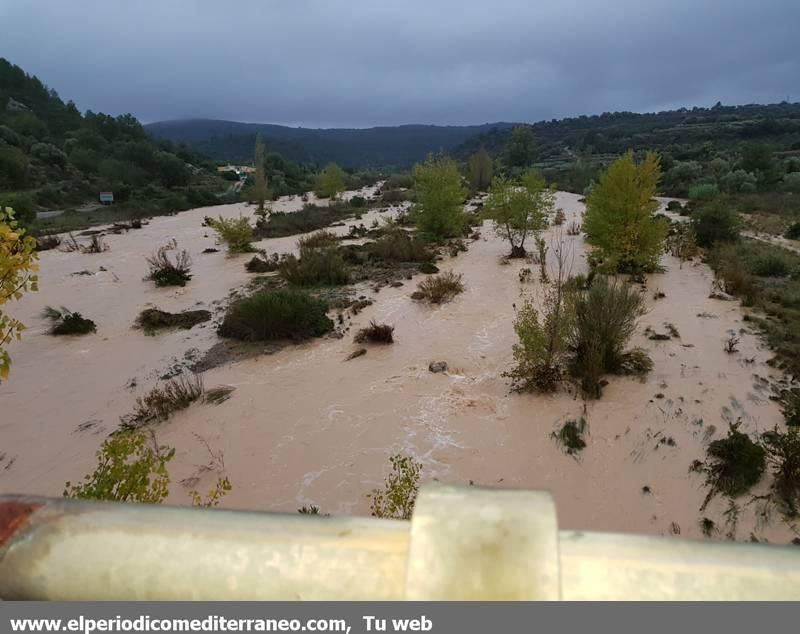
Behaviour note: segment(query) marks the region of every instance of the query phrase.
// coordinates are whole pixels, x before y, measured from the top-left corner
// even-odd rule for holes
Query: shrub
[[[709,184],[705,183],[696,185],[689,188],[688,197],[691,201],[709,201],[716,197],[719,193],[718,187],[714,184]]]
[[[624,375],[643,376],[651,372],[654,366],[653,362],[646,350],[639,348],[636,348],[622,353],[616,373]]]
[[[793,172],[785,175],[781,185],[783,190],[790,192],[796,193],[800,193],[800,172]]]
[[[800,240],[800,222],[795,222],[790,225],[783,234],[784,238],[792,240]]]
[[[63,496],[67,498],[158,504],[167,498],[170,479],[166,466],[174,456],[175,450],[168,447],[151,448],[147,444],[147,436],[142,432],[117,433],[105,440],[96,454],[98,462],[94,472],[84,477],[83,483],[74,485],[70,482],[66,482]]]
[[[229,252],[234,253],[243,253],[252,252],[253,230],[247,218],[243,217],[226,219],[219,215],[218,220],[208,219],[208,223],[217,233],[220,239],[227,245]]]
[[[384,189],[381,195],[381,199],[382,203],[387,204],[394,204],[399,203],[404,201],[407,197],[405,192],[399,189]]]
[[[289,213],[273,212],[266,223],[256,228],[256,237],[261,238],[273,238],[306,233],[327,227],[333,223],[341,220],[352,214],[352,209],[346,204],[337,202],[326,206],[320,206],[305,204],[301,210]]]
[[[4,305],[13,301],[21,299],[26,292],[38,290],[38,279],[36,274],[38,255],[35,250],[36,242],[32,237],[25,235],[27,231],[16,222],[13,209],[0,206],[0,380],[7,378],[10,372],[11,359],[4,347],[6,343],[14,339],[19,339],[24,328],[23,324],[4,310]]]
[[[142,311],[139,315],[136,321],[136,326],[144,330],[145,333],[149,335],[153,334],[160,330],[173,328],[190,329],[196,325],[207,321],[211,319],[211,313],[206,310],[197,310],[183,311],[179,313],[171,313],[154,308],[150,308]]]
[[[562,447],[568,455],[575,456],[586,447],[584,436],[588,428],[588,424],[584,417],[577,420],[568,420],[556,431],[552,432],[551,437]]]
[[[580,235],[581,231],[581,225],[575,221],[572,221],[567,228],[567,235],[572,236],[576,236]]]
[[[399,228],[390,228],[376,241],[367,245],[370,256],[376,259],[391,262],[430,262],[432,255],[428,250],[424,242],[418,238],[409,236],[405,231]]]
[[[740,223],[738,215],[734,209],[730,207],[726,201],[721,198],[715,201],[701,206],[694,211],[691,218],[692,227],[694,232],[697,245],[703,247],[709,247],[718,242],[736,242],[739,238]]]
[[[309,249],[324,248],[334,246],[338,243],[339,239],[337,235],[329,231],[322,230],[300,238],[298,241],[298,247],[301,252],[305,249]]]
[[[726,438],[713,441],[708,446],[706,459],[702,467],[709,491],[701,507],[702,511],[718,492],[731,497],[736,497],[744,493],[757,483],[761,478],[766,466],[766,453],[764,448],[750,439],[747,435],[739,431],[740,423],[731,423]]]
[[[281,276],[289,283],[298,286],[344,285],[350,283],[350,275],[349,270],[340,252],[335,248],[301,248],[299,259],[293,255],[287,255],[279,265],[278,269]]]
[[[383,491],[375,488],[369,496],[371,500],[371,516],[381,518],[403,520],[409,520],[412,515],[418,492],[420,475],[422,465],[416,462],[412,457],[397,454],[390,457],[392,471],[385,479]]]
[[[746,267],[746,263],[741,256],[740,250],[734,245],[720,245],[709,252],[708,257],[709,264],[715,273],[716,279],[715,284],[728,294],[741,298],[743,305],[750,306],[754,305],[758,299],[760,292],[756,279]]]
[[[781,253],[776,251],[767,251],[758,254],[755,258],[750,261],[750,271],[755,275],[763,277],[785,277],[789,275],[791,266],[788,258]]]
[[[559,226],[564,223],[566,218],[563,210],[559,208],[556,212],[554,216],[553,223],[554,225]]]
[[[632,357],[625,357],[624,348],[634,332],[638,319],[646,312],[643,297],[634,287],[627,283],[610,282],[607,278],[599,277],[594,279],[587,291],[579,292],[575,299],[575,318],[571,336],[571,346],[574,352],[572,373],[581,380],[581,386],[586,396],[600,398],[600,379],[603,373],[623,373],[630,368]],[[643,368],[647,365],[641,358],[642,353],[635,353],[636,366]]]
[[[285,338],[298,339],[320,336],[332,330],[334,325],[327,315],[327,304],[301,291],[293,289],[282,289],[263,292],[239,300],[230,306],[218,331],[220,336],[249,341],[266,341]]]
[[[393,173],[389,177],[385,182],[384,187],[390,189],[406,189],[414,187],[414,178],[412,174],[408,173]]]
[[[48,306],[43,310],[43,316],[53,322],[51,327],[48,332],[52,335],[82,335],[96,332],[96,324],[91,320],[83,317],[80,313],[70,311],[62,306],[60,311]]]
[[[429,277],[419,282],[417,286],[418,291],[422,296],[421,298],[431,303],[438,304],[447,302],[451,300],[457,295],[464,291],[464,286],[461,274],[455,274],[451,270],[437,275]]]
[[[556,274],[555,283],[548,287],[544,299],[542,311],[538,311],[530,301],[526,301],[518,313],[513,326],[519,340],[513,347],[514,367],[508,372],[504,372],[503,376],[511,379],[511,390],[519,392],[530,391],[551,392],[557,389],[562,380],[568,347],[569,334],[574,320],[574,288],[563,282],[562,272]]]
[[[791,428],[785,432],[781,432],[776,428],[761,435],[761,443],[773,476],[772,491],[783,513],[790,518],[798,517],[798,497],[800,497],[800,434],[796,428]]]
[[[220,501],[226,494],[232,490],[232,485],[228,477],[218,477],[213,489],[208,492],[205,497],[201,496],[198,491],[191,491],[192,501],[192,507],[198,507],[212,508],[218,506]]]
[[[174,262],[170,259],[169,254],[170,247],[160,247],[153,255],[146,258],[150,270],[145,280],[154,281],[157,287],[172,286],[179,286],[183,287],[191,278],[190,270],[192,262],[190,256],[186,250],[181,251],[177,254]]]
[[[277,271],[282,260],[280,256],[276,253],[274,253],[268,258],[263,258],[257,255],[245,263],[245,269],[251,273],[261,273]]]
[[[367,200],[362,196],[357,195],[352,197],[349,201],[352,207],[357,208],[362,208],[366,206]]]
[[[137,398],[133,413],[122,418],[121,428],[127,431],[137,429],[152,422],[162,422],[168,419],[172,413],[186,408],[203,395],[203,387],[202,376],[195,374],[182,374],[178,377],[170,380],[160,386],[153,387],[145,396]]]
[[[354,340],[355,343],[364,343],[368,342],[373,343],[390,344],[394,342],[393,335],[394,331],[394,327],[387,324],[381,324],[371,321],[368,327],[360,329],[356,334]]]

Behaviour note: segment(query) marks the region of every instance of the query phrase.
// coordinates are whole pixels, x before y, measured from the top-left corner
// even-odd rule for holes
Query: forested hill
[[[619,112],[538,122],[531,125],[537,142],[539,158],[553,157],[567,151],[600,154],[619,154],[629,149],[652,149],[694,153],[708,151],[707,143],[716,146],[740,143],[770,143],[782,147],[800,149],[800,103],[782,103],[769,105],[715,106],[711,108],[693,108],[642,114],[630,112]],[[506,128],[487,131],[469,139],[452,151],[457,157],[465,157],[483,147],[493,155],[501,155],[507,148],[511,139],[511,130]]]
[[[695,108],[644,114],[621,112],[545,121],[511,130],[493,129],[469,139],[452,151],[454,157],[462,160],[483,149],[494,158],[498,169],[523,169],[531,163],[543,170],[547,178],[567,190],[581,192],[597,177],[600,169],[629,149],[636,151],[655,150],[659,155],[664,176],[661,182],[662,190],[670,195],[686,196],[694,185],[712,185],[723,191],[742,191],[774,184],[779,177],[780,169],[768,169],[767,164],[780,165],[793,169],[800,159],[800,103],[782,103],[770,105],[716,106],[710,108]]]
[[[236,162],[252,161],[255,136],[261,134],[269,150],[297,162],[323,165],[331,161],[350,168],[373,167],[407,167],[423,159],[431,152],[449,151],[471,138],[495,128],[506,131],[513,124],[503,123],[465,126],[406,125],[393,127],[376,127],[364,129],[323,129],[297,128],[267,124],[257,124],[205,119],[193,119],[158,122],[146,125],[146,130],[154,137],[184,144],[217,160]]]
[[[213,164],[193,151],[166,141],[154,141],[132,115],[113,116],[87,111],[83,116],[74,103],[64,101],[37,78],[5,59],[0,58],[0,204],[11,205],[22,215],[30,218],[37,209],[68,208],[86,201],[96,201],[100,190],[113,190],[117,201],[133,200],[162,201],[166,207],[207,204],[217,200],[212,192],[221,184]]]

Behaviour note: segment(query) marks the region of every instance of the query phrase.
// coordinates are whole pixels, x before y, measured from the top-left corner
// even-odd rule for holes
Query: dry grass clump
[[[150,270],[144,280],[153,281],[158,287],[173,286],[185,286],[192,276],[190,272],[192,262],[188,252],[184,250],[177,253],[174,262],[170,257],[168,251],[172,250],[170,246],[161,247],[152,255],[146,258]]]
[[[96,323],[90,319],[84,318],[79,312],[73,312],[62,306],[59,311],[47,305],[43,312],[43,317],[52,321],[52,325],[48,332],[52,335],[56,336],[61,335],[82,335],[96,332]]]
[[[126,431],[134,430],[153,422],[161,422],[167,420],[172,413],[186,408],[204,394],[202,376],[195,374],[183,374],[178,377],[152,389],[145,396],[137,398],[133,413],[122,418],[121,428]]]
[[[387,324],[378,324],[374,321],[371,321],[369,326],[361,329],[355,334],[354,343],[371,343],[390,344],[394,342],[393,334],[394,332],[394,327]]]
[[[111,248],[102,239],[100,235],[96,234],[92,236],[88,245],[80,245],[80,252],[87,254],[95,254],[102,253],[109,250]]]
[[[461,274],[457,274],[451,271],[446,272],[431,276],[419,282],[417,286],[417,298],[436,304],[446,303],[465,290]]]
[[[190,329],[196,325],[207,321],[211,319],[211,313],[206,310],[197,310],[183,311],[179,313],[171,313],[155,308],[150,308],[142,311],[139,315],[136,321],[136,326],[144,330],[145,334],[151,335],[160,330],[173,328]]]

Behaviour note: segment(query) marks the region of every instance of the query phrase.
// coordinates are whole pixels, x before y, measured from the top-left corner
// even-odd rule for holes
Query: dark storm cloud
[[[649,111],[683,106],[800,100],[799,0],[604,0],[236,0],[0,0],[0,52],[82,107],[117,114],[130,111],[144,121],[197,117],[319,126],[364,126],[415,122],[448,124],[523,121],[615,110]]]

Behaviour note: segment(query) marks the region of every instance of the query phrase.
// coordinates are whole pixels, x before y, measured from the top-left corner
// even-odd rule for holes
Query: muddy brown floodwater
[[[649,308],[631,344],[648,348],[656,367],[645,380],[611,377],[601,400],[586,403],[569,392],[548,396],[510,394],[502,372],[510,368],[515,304],[541,293],[539,282],[520,283],[519,268],[536,266],[518,260],[504,266],[497,260],[509,250],[487,223],[467,252],[438,264],[463,274],[466,291],[449,304],[431,307],[409,299],[419,276],[399,287],[364,292],[376,302],[352,319],[352,330],[342,339],[326,338],[206,371],[205,386],[235,385],[232,397],[220,405],[196,404],[155,428],[159,442],[176,447],[169,503],[190,504],[189,488],[210,488],[216,478],[208,448],[221,453],[234,489],[223,499],[222,507],[293,512],[306,503],[333,514],[369,514],[368,492],[382,483],[391,453],[413,454],[423,465],[423,479],[486,486],[546,489],[555,496],[561,528],[702,537],[699,521],[705,515],[724,531],[726,502],[719,497],[700,513],[705,493],[701,476],[688,472],[693,460],[703,458],[707,442],[725,435],[729,421],[742,420],[744,431],[763,431],[783,422],[779,406],[768,398],[767,382],[780,378],[766,364],[771,352],[748,328],[738,303],[708,299],[713,276],[707,266],[664,257],[665,272],[648,278],[646,295]],[[0,491],[60,496],[65,480],[75,481],[92,470],[98,446],[142,393],[188,354],[197,358],[217,341],[213,323],[149,337],[131,327],[140,310],[151,305],[170,311],[207,307],[219,315],[229,291],[248,282],[243,256],[229,257],[224,253],[201,254],[216,241],[213,232],[201,226],[203,216],[251,214],[251,207],[230,205],[155,219],[141,230],[106,237],[110,251],[96,255],[52,251],[41,254],[40,290],[11,308],[29,327],[22,342],[12,344],[12,378],[0,387]],[[158,289],[142,280],[146,272],[145,256],[174,237],[194,258],[193,279],[184,289]],[[98,334],[77,338],[50,338],[40,312],[45,305],[64,306],[97,321]],[[745,495],[735,536],[787,543],[795,534],[777,518],[763,526]],[[351,332],[373,319],[396,326],[393,346],[370,346],[365,356],[345,361],[354,348]],[[550,436],[560,423],[584,415],[589,423],[588,445],[577,460],[564,454]],[[569,221],[579,220],[584,208],[575,194],[559,193],[556,200]],[[573,254],[573,274],[585,270],[583,238],[563,235]],[[658,342],[646,339],[645,326],[666,333],[665,323],[673,324],[681,337]],[[294,250],[297,236],[259,242],[267,252]],[[738,352],[731,355],[722,350],[727,333],[744,328]],[[449,373],[429,373],[430,361],[446,360]],[[394,212],[371,211],[361,220],[367,225]],[[287,211],[300,206],[300,199],[281,203]],[[767,477],[753,493],[766,491]]]

